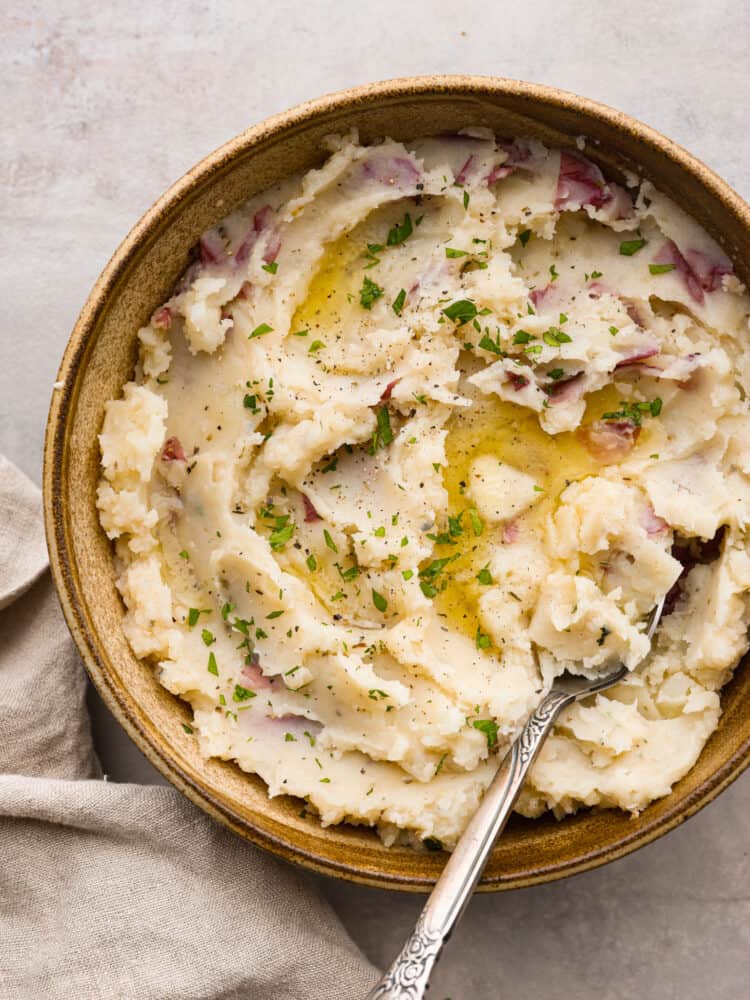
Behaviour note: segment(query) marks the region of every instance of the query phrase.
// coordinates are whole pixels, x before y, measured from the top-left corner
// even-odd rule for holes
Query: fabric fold
[[[379,976],[345,932],[333,911],[295,870],[252,847],[213,822],[174,789],[101,781],[85,705],[86,680],[48,575],[39,492],[27,478],[0,456],[0,739],[0,999],[5,1000],[112,1000],[192,1000],[196,998],[249,998],[255,1000],[333,1000],[365,996]]]

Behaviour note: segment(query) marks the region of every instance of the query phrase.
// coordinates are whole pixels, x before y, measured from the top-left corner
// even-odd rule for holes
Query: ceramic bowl
[[[92,290],[65,351],[51,405],[46,440],[44,478],[46,524],[53,572],[66,618],[94,684],[116,718],[156,768],[201,809],[244,838],[284,858],[330,875],[391,889],[429,890],[444,864],[445,856],[398,847],[386,849],[372,830],[344,825],[325,829],[314,819],[301,817],[299,800],[267,797],[265,783],[228,762],[201,759],[196,740],[182,729],[190,717],[188,706],[159,686],[152,668],[134,657],[121,630],[123,608],[115,587],[111,547],[99,525],[95,503],[99,466],[98,437],[106,401],[117,395],[134,370],[137,331],[169,293],[200,234],[249,197],[289,174],[319,165],[324,158],[323,136],[356,127],[364,142],[388,135],[399,140],[481,124],[501,135],[535,136],[553,145],[572,146],[579,135],[588,137],[587,153],[615,180],[624,168],[639,172],[682,205],[720,241],[744,281],[750,280],[750,209],[728,185],[683,149],[645,125],[601,104],[550,88],[496,78],[452,76],[393,80],[345,91],[315,100],[254,126],[205,158],[167,191],[126,237]],[[531,822],[515,816],[495,848],[481,882],[484,889],[512,888],[555,879],[609,862],[651,841],[683,822],[725,788],[750,762],[750,670],[741,666],[722,694],[723,718],[694,767],[672,790],[633,819],[619,810],[583,811],[560,822],[549,816]]]

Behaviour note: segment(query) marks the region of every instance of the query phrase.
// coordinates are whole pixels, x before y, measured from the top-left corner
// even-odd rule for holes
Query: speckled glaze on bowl
[[[63,385],[52,394],[45,449],[44,496],[47,534],[53,572],[66,618],[94,684],[113,714],[152,763],[201,809],[244,838],[284,858],[326,874],[381,887],[425,892],[433,885],[446,856],[384,846],[371,830],[346,825],[325,829],[315,819],[301,817],[299,800],[267,797],[265,783],[228,763],[200,758],[195,738],[183,731],[190,709],[159,685],[150,666],[135,659],[121,631],[123,608],[115,587],[111,548],[99,525],[94,500],[99,471],[98,435],[106,401],[118,393],[133,371],[137,330],[169,293],[199,235],[250,196],[291,173],[317,166],[325,159],[320,140],[327,134],[356,127],[365,142],[386,135],[400,140],[480,124],[502,135],[532,135],[554,145],[570,146],[582,134],[588,138],[587,153],[615,178],[624,169],[636,170],[678,201],[720,241],[744,281],[750,280],[750,208],[729,186],[690,154],[650,128],[610,108],[556,89],[498,78],[452,76],[391,80],[326,96],[276,116],[244,132],[204,159],[168,190],[129,233],[95,285],[73,331],[57,377]],[[548,816],[533,822],[514,817],[493,852],[480,886],[486,890],[508,889],[560,878],[614,860],[657,838],[684,821],[730,784],[750,762],[750,671],[742,666],[722,695],[723,717],[694,768],[672,791],[633,820],[620,811],[585,811],[559,822]]]

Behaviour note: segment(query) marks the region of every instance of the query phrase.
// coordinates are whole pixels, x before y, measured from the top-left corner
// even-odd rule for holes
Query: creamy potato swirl
[[[257,195],[201,239],[195,261],[172,296],[139,333],[140,355],[134,377],[108,406],[101,436],[100,522],[115,545],[125,633],[136,655],[152,661],[164,686],[193,705],[193,731],[204,754],[229,759],[266,780],[270,793],[302,796],[326,824],[348,821],[376,826],[384,840],[455,844],[503,753],[556,675],[567,669],[596,674],[618,658],[634,669],[618,687],[567,710],[542,752],[518,806],[528,816],[598,805],[638,812],[690,769],[720,717],[719,691],[748,645],[750,458],[747,336],[749,300],[722,250],[681,208],[635,176],[624,186],[606,180],[581,149],[562,151],[473,129],[460,134],[362,147],[355,135],[333,138],[324,166]],[[643,632],[643,616],[666,593],[669,608],[651,654]]]

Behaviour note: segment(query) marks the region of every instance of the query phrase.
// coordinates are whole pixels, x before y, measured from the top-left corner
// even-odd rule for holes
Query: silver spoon
[[[577,700],[607,689],[621,681],[629,672],[623,665],[595,680],[568,674],[561,675],[533,713],[501,763],[478,808],[446,864],[418,919],[415,927],[398,957],[366,1000],[417,1000],[424,997],[430,975],[443,947],[463,913],[480,878],[494,844],[507,822],[526,778],[542,745],[562,710]],[[661,617],[664,604],[663,597],[649,615],[646,635],[651,641]]]

